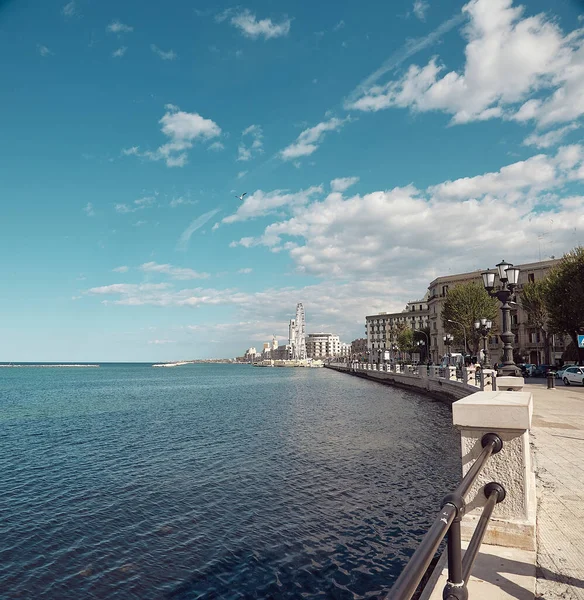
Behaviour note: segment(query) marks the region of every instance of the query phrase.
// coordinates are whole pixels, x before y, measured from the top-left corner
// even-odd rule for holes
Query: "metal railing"
[[[461,543],[461,520],[465,512],[466,503],[465,498],[490,457],[502,450],[503,442],[496,433],[487,433],[481,439],[483,450],[466,474],[454,492],[446,496],[443,500],[441,510],[415,552],[387,596],[385,600],[409,600],[414,594],[425,574],[444,537],[448,535],[447,543],[448,565],[448,580],[443,593],[444,600],[468,600],[467,584],[474,563],[496,504],[504,500],[506,491],[500,483],[490,482],[482,489],[487,499],[480,518],[463,558]]]

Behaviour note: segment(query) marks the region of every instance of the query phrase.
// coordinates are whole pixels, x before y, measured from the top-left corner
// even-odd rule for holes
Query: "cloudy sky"
[[[366,313],[401,310],[407,301],[421,297],[432,277],[491,266],[503,258],[516,264],[556,256],[584,241],[584,148],[581,125],[584,112],[584,7],[578,1],[444,0],[342,0],[332,3],[256,0],[241,4],[199,0],[11,0],[0,2],[1,93],[0,98],[1,203],[0,222],[0,360],[140,361],[234,356],[276,334],[283,341],[297,301],[304,301],[308,331],[334,331],[346,342],[363,335]]]

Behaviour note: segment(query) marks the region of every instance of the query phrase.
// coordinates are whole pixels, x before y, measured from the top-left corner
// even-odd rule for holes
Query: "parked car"
[[[574,365],[566,368],[563,374],[562,379],[565,385],[576,384],[580,384],[584,385],[584,367]]]
[[[536,367],[536,365],[529,363],[524,363],[516,365],[522,370],[522,375],[524,378],[528,377],[533,376],[533,373]]]
[[[551,365],[537,365],[533,371],[532,374],[533,377],[546,377],[548,372],[549,371],[554,369]]]

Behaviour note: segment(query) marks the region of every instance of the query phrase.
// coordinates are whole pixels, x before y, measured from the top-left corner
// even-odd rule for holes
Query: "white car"
[[[564,371],[562,379],[565,385],[576,384],[580,384],[584,385],[584,367],[574,365],[574,366],[567,367]]]

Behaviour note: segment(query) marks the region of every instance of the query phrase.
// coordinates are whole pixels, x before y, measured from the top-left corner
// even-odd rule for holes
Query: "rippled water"
[[[112,365],[94,369],[2,369],[0,373],[0,598],[67,599],[364,598],[375,597],[389,588],[438,507],[440,499],[459,477],[458,439],[450,424],[450,408],[420,396],[323,369],[266,369],[229,365],[195,365],[168,369]]]

